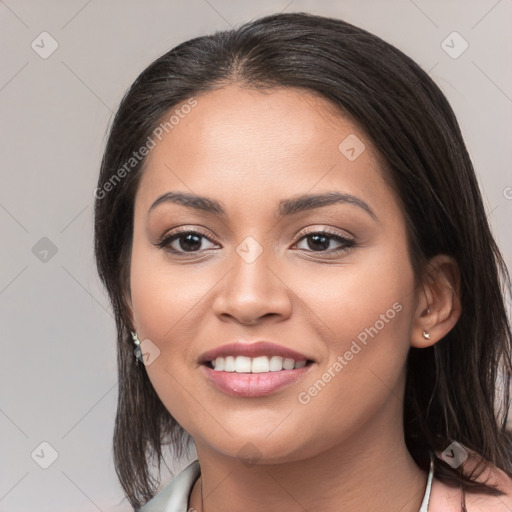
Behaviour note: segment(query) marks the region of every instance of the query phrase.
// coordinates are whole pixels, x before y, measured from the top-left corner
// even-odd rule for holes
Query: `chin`
[[[200,454],[202,445],[206,450],[215,452],[223,457],[239,459],[246,466],[266,464],[270,465],[296,462],[314,456],[327,447],[319,446],[314,440],[300,439],[296,436],[284,431],[279,435],[276,431],[267,436],[267,430],[260,431],[252,435],[248,432],[234,437],[227,435],[222,436],[222,439],[212,439],[208,437],[200,436],[200,440],[194,436]],[[301,431],[296,427],[295,432]]]

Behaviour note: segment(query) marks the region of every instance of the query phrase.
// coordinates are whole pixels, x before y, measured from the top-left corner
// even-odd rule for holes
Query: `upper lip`
[[[237,356],[244,356],[252,358],[262,356],[279,356],[297,361],[306,360],[311,360],[310,358],[292,349],[267,341],[245,342],[239,341],[219,346],[204,353],[200,356],[199,363],[206,363],[212,361],[218,357]]]

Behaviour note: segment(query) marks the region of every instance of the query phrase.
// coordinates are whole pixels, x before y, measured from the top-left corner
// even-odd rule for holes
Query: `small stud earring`
[[[428,332],[424,331],[423,332],[422,334],[423,336],[426,340],[430,340],[430,334]]]

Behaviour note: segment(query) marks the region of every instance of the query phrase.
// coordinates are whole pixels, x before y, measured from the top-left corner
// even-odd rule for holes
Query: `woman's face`
[[[344,443],[377,442],[386,434],[400,429],[405,367],[417,294],[407,248],[404,218],[394,193],[384,180],[376,151],[355,124],[337,114],[327,102],[312,93],[288,88],[255,91],[232,85],[197,97],[197,106],[182,110],[178,121],[150,152],[136,197],[130,281],[134,325],[143,344],[149,378],[166,408],[194,438],[199,449],[230,457],[250,457],[272,462],[299,460]],[[170,193],[205,197],[201,201],[160,199]],[[212,351],[233,343],[220,353],[216,370],[211,367]],[[253,351],[255,341],[271,342]],[[330,195],[308,201],[307,197]]]

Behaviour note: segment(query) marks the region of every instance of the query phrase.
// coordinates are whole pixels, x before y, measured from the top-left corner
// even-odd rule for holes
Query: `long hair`
[[[185,41],[154,61],[138,77],[123,98],[111,126],[95,194],[95,254],[99,275],[109,294],[117,325],[119,394],[114,436],[114,457],[117,474],[131,504],[137,509],[155,494],[159,481],[151,465],[161,466],[163,445],[174,447],[177,457],[183,454],[190,437],[164,407],[152,386],[144,367],[136,362],[129,330],[133,330],[127,308],[135,194],[144,168],[144,157],[135,161],[133,156],[175,106],[201,94],[234,82],[248,88],[291,87],[317,93],[356,123],[381,154],[387,177],[400,201],[407,225],[407,243],[416,278],[421,275],[429,258],[439,253],[453,256],[460,267],[462,313],[455,327],[439,342],[426,349],[409,349],[403,418],[406,445],[419,467],[427,468],[429,450],[442,451],[455,440],[512,476],[512,434],[506,427],[510,405],[512,336],[505,306],[505,295],[511,291],[508,271],[490,230],[475,173],[454,113],[440,89],[416,63],[393,46],[370,33],[341,20],[302,13],[290,13],[265,16],[234,29]],[[435,462],[436,477],[445,482],[462,483],[468,491],[499,493],[495,488],[476,481],[477,474],[467,475],[438,458]]]

